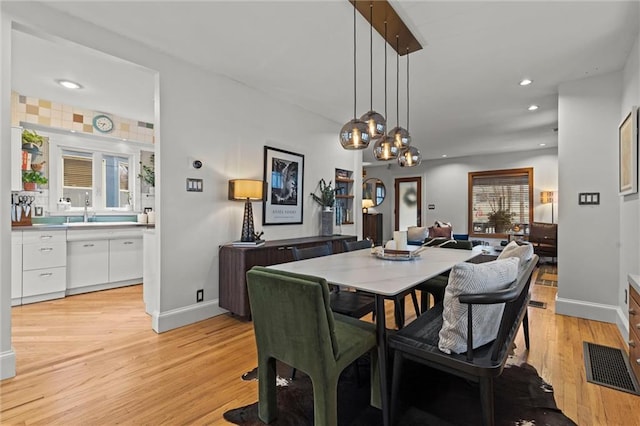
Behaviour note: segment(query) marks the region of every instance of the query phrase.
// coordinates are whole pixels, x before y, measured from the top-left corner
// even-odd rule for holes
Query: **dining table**
[[[329,284],[364,291],[375,295],[376,330],[379,364],[380,386],[383,423],[386,426],[390,424],[390,400],[387,336],[384,299],[405,293],[425,281],[450,270],[457,263],[464,262],[486,252],[486,246],[477,246],[469,250],[434,247],[422,248],[419,254],[402,256],[381,253],[381,248],[364,249],[269,266],[273,269],[325,278]]]

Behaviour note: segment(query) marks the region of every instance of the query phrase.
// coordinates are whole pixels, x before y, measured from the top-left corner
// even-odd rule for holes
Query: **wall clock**
[[[98,115],[93,118],[93,127],[98,131],[102,133],[109,133],[113,130],[114,126],[112,119],[105,115]]]

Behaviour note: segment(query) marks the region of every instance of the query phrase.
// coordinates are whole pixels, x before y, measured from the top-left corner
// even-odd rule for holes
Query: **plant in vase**
[[[150,194],[154,193],[155,181],[155,171],[154,158],[155,154],[150,155],[150,165],[147,165],[140,162],[141,168],[141,173],[137,176],[144,182],[149,186],[149,192]]]
[[[35,131],[31,131],[25,128],[22,133],[22,149],[32,153],[39,153],[39,148],[43,146],[44,141],[45,137],[37,134]]]
[[[37,189],[37,185],[43,185],[48,183],[48,179],[40,173],[32,170],[28,171],[23,171],[22,178],[24,189],[28,191],[34,191]]]
[[[321,179],[319,182],[320,195],[319,196],[314,193],[311,193],[312,198],[323,207],[325,211],[329,211],[333,208],[335,201],[335,189],[331,185],[331,180],[328,185],[327,185],[324,179]]]

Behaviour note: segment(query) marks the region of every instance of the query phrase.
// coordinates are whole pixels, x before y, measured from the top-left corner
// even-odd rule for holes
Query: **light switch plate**
[[[579,193],[579,205],[599,205],[600,203],[600,193],[598,192],[586,192],[584,193]]]
[[[203,179],[191,178],[187,178],[186,181],[186,188],[187,192],[203,192]]]

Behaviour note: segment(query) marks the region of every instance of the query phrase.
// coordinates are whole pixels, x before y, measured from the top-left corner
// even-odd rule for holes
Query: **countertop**
[[[12,226],[12,231],[18,230],[29,231],[52,230],[81,230],[94,229],[117,228],[155,228],[155,224],[150,224],[134,222],[70,222],[72,223],[52,224],[35,224],[28,226]]]

